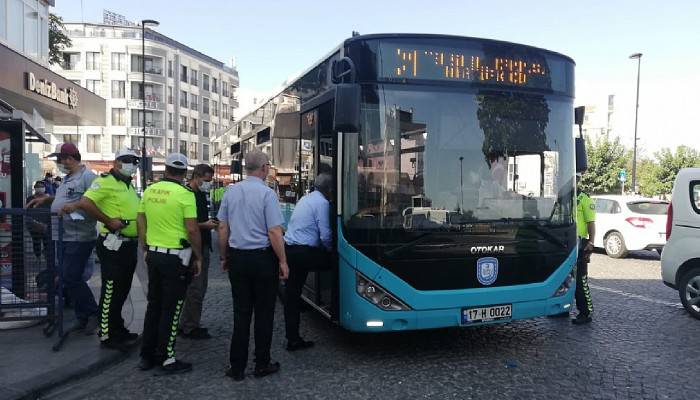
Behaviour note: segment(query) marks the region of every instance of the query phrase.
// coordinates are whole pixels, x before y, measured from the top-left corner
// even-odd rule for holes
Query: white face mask
[[[129,177],[133,175],[136,169],[136,165],[134,164],[122,163],[122,165],[121,169],[119,169],[120,174]]]
[[[44,194],[45,192],[45,188],[41,187],[43,188],[35,188],[34,190],[36,194]]]
[[[57,167],[60,172],[67,175],[68,173],[69,175],[70,171],[67,167],[62,164],[57,164]]]
[[[204,192],[208,192],[212,189],[211,188],[212,183],[210,182],[202,181],[199,186],[200,191]]]

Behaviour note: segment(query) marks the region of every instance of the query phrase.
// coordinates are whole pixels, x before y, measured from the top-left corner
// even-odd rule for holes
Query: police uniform
[[[579,239],[579,249],[577,261],[576,286],[575,296],[577,308],[581,317],[590,317],[593,311],[593,306],[588,281],[588,255],[584,250],[589,241],[588,223],[594,222],[596,217],[595,206],[595,202],[589,197],[587,193],[582,192],[577,195],[577,206],[576,219],[577,235]]]
[[[108,217],[120,219],[127,225],[117,232],[110,232],[104,224],[100,224],[99,234],[96,247],[96,251],[101,263],[101,277],[102,283],[100,300],[99,335],[101,341],[105,344],[135,339],[136,334],[132,334],[125,328],[122,316],[122,307],[129,293],[137,261],[138,234],[137,236],[136,217],[139,200],[134,188],[131,183],[131,177],[126,177],[113,169],[108,173],[102,174],[94,180],[91,186],[86,192],[84,196],[92,201],[99,210]]]
[[[176,180],[165,178],[145,189],[138,212],[145,215],[147,253],[146,258],[149,279],[148,290],[148,303],[144,323],[143,340],[141,352],[142,361],[141,368],[148,369],[148,362],[165,366],[175,363],[175,344],[179,320],[191,274],[189,267],[189,257],[192,253],[184,220],[197,218],[194,193]],[[187,162],[184,156],[175,154],[182,157],[186,169]],[[167,166],[170,155],[166,160]]]

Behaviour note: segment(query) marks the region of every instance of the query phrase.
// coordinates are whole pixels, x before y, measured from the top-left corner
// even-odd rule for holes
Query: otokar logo
[[[492,284],[496,281],[498,273],[498,266],[499,264],[498,259],[491,257],[486,257],[477,259],[477,278],[479,282],[483,285],[487,286]]]
[[[471,247],[470,252],[471,250],[471,254],[490,254],[503,253],[505,250],[505,246],[501,245],[490,245],[488,246],[475,246]]]

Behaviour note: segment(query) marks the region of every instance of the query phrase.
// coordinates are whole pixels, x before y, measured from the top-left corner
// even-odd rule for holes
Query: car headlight
[[[399,300],[374,282],[365,277],[359,273],[356,273],[356,290],[359,295],[381,309],[387,311],[403,311],[410,310],[410,307]]]
[[[575,269],[572,269],[559,287],[555,292],[552,297],[557,297],[562,296],[567,293],[573,282],[575,282],[575,276],[574,278]]]

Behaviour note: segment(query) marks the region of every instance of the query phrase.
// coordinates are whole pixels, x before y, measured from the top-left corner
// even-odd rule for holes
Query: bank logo
[[[492,284],[496,281],[498,273],[498,259],[491,257],[486,257],[477,259],[477,278],[479,282],[483,285],[487,286]]]

